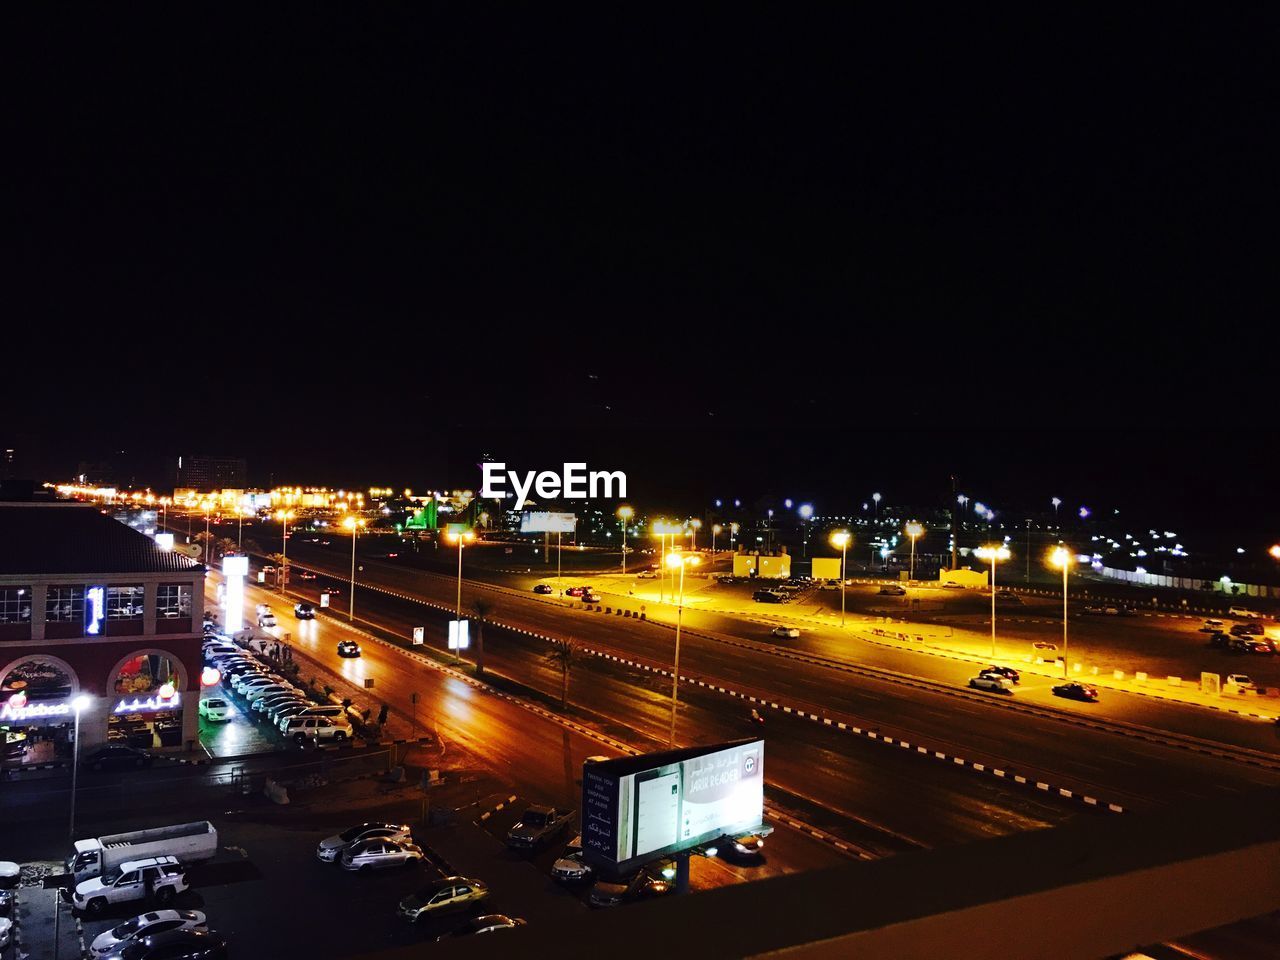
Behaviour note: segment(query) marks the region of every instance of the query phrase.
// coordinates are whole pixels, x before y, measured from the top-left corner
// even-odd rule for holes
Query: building
[[[204,455],[178,456],[175,486],[192,488],[201,491],[219,490],[225,488],[243,488],[247,486],[247,462],[241,458],[223,458]]]
[[[0,764],[28,764],[69,757],[73,740],[74,704],[82,694],[87,698],[79,719],[82,748],[110,740],[148,748],[186,748],[197,740],[197,714],[202,667],[201,646],[205,567],[188,558],[164,549],[146,535],[101,513],[94,505],[55,501],[0,504],[0,670]]]

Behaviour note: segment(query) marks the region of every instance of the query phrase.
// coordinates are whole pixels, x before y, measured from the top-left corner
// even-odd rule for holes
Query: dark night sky
[[[286,13],[159,8],[131,23],[117,11],[62,8],[10,36],[11,107],[7,181],[9,350],[0,425],[41,480],[104,457],[138,471],[149,456],[204,451],[246,455],[259,481],[474,484],[480,452],[539,468],[569,457],[630,472],[635,499],[660,504],[776,492],[846,509],[878,488],[894,499],[939,497],[950,473],[998,506],[1064,499],[1121,505],[1165,524],[1205,522],[1211,501],[1276,527],[1275,14],[1121,18],[1053,7],[985,23],[970,10],[799,18],[794,7],[756,18],[635,8],[628,16],[415,5],[304,7]]]

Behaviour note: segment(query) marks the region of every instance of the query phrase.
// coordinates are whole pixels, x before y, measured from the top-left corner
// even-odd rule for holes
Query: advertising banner
[[[576,515],[572,513],[548,512],[530,512],[522,515],[521,526],[521,533],[539,533],[546,532],[573,533],[576,528]]]
[[[582,817],[583,851],[589,863],[608,874],[618,875],[654,860],[716,839],[722,835],[749,831],[761,826],[763,811],[763,740],[750,740],[584,764]]]

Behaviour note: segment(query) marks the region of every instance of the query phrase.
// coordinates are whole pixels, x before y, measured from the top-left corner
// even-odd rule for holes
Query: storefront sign
[[[65,702],[57,703],[27,703],[25,697],[20,700],[17,696],[9,698],[0,708],[0,722],[6,721],[19,722],[36,719],[70,716],[73,712],[70,704]]]
[[[120,700],[113,709],[114,714],[125,714],[162,711],[181,708],[181,695],[175,692],[173,696],[167,699],[157,696],[153,696],[142,699],[136,697],[131,700],[125,699]]]
[[[102,621],[104,617],[104,604],[105,590],[100,586],[89,587],[86,594],[88,605],[89,621],[86,627],[86,632],[91,635],[97,635],[100,631]]]

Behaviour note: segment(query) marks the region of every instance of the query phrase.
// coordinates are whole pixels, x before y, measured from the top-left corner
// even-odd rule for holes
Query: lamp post
[[[205,530],[206,538],[204,544],[204,561],[211,564],[212,556],[210,532],[210,518],[212,506],[207,500],[202,504],[202,508],[205,515],[206,526]]]
[[[813,517],[813,505],[805,503],[798,508],[798,512],[801,522],[803,548],[803,556],[807,559],[808,525],[808,521]]]
[[[872,496],[873,504],[874,502],[873,515],[874,520],[878,520],[878,505],[882,498],[881,494],[879,492],[875,492]]]
[[[359,529],[365,526],[367,522],[363,519],[349,516],[344,519],[343,524],[351,533],[352,541],[349,596],[349,623],[354,621],[354,581],[356,550]]]
[[[712,545],[711,549],[713,556],[716,552],[716,539],[719,533],[723,532],[723,527],[719,524],[712,524]]]
[[[911,541],[911,548],[909,574],[909,580],[914,582],[914,561],[916,542],[917,538],[925,532],[924,526],[917,521],[911,521],[906,525],[905,530]]]
[[[73,699],[72,704],[74,717],[73,775],[72,779],[71,792],[69,826],[69,839],[74,845],[75,835],[75,816],[78,770],[78,764],[80,752],[80,741],[79,734],[81,713],[86,709],[90,702],[88,695],[81,694]]]
[[[1062,624],[1063,632],[1063,672],[1064,678],[1068,678],[1068,573],[1073,560],[1071,552],[1060,545],[1050,553],[1050,563],[1062,570],[1063,604]]]
[[[461,596],[463,551],[465,542],[474,538],[474,534],[470,529],[459,532],[448,532],[448,539],[458,547],[458,563],[456,605],[456,627],[454,655],[454,663],[459,662],[459,649],[461,642]]]
[[[291,510],[278,510],[276,516],[282,523],[282,557],[281,566],[277,577],[280,591],[283,595],[287,581],[287,522],[295,516]]]
[[[657,536],[660,542],[659,551],[660,564],[659,569],[660,593],[660,603],[665,603],[666,568],[665,563],[666,549],[666,534],[669,528],[665,520],[659,519],[651,524],[651,531],[653,535]]]
[[[702,521],[698,518],[694,518],[689,521],[691,543],[691,547],[695,552],[697,549],[697,545],[696,540],[697,532],[702,526]]]
[[[852,539],[850,534],[847,530],[835,531],[831,536],[830,542],[841,550],[841,628],[845,626],[846,603],[845,596],[847,548]]]
[[[996,606],[995,599],[996,591],[995,580],[997,561],[1007,560],[1011,555],[1007,547],[1000,545],[990,545],[978,548],[975,553],[980,559],[987,560],[991,567],[991,654],[993,661],[996,657]]]
[[[679,591],[677,597],[677,619],[675,637],[675,649],[673,671],[673,683],[669,739],[669,746],[674,747],[678,700],[679,669],[683,595],[684,568],[688,565],[697,565],[699,561],[698,555],[684,555],[674,551],[666,556],[666,566],[672,570],[674,578],[676,568],[679,568]]]
[[[631,520],[634,515],[634,510],[630,506],[624,505],[619,507],[617,514],[620,521],[622,539],[621,560],[621,572],[624,577],[626,573],[626,537],[627,523]]]

